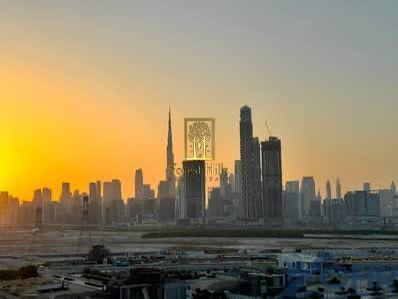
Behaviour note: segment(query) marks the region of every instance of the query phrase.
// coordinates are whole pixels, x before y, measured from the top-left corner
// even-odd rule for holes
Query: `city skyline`
[[[339,176],[336,179],[335,185],[331,185],[329,176],[325,180],[326,188],[323,187],[318,179],[312,175],[294,178],[288,178],[282,177],[282,185],[297,180],[300,182],[300,186],[302,186],[302,182],[309,178],[314,180],[313,184],[314,192],[321,194],[323,199],[337,198],[341,198],[341,194],[345,194],[346,192],[371,188],[371,190],[387,190],[391,188],[395,185],[394,180],[390,181],[391,183],[380,187],[376,187],[370,182],[363,182],[357,188],[349,189],[350,188],[343,189]],[[177,176],[182,174],[184,160],[175,162],[173,152],[172,121],[171,110],[170,106],[168,111],[167,144],[165,145],[166,151],[166,165],[165,176],[167,183],[170,179],[170,185],[175,186]],[[108,178],[103,180],[93,179],[98,184],[105,184],[111,181],[116,180],[120,182],[121,199],[125,202],[130,198],[134,198],[143,199],[142,195],[137,197],[137,174],[138,172],[141,180],[142,187],[151,188],[155,190],[158,185],[164,182],[162,177],[153,183],[151,181],[144,185],[142,181],[144,170],[143,168],[137,168],[132,170],[132,174],[127,185],[133,185],[132,192],[127,193],[123,190],[125,187],[118,177]],[[90,181],[82,188],[74,188],[69,180],[63,180],[60,185],[54,188],[49,185],[37,186],[31,191],[32,198],[21,198],[8,190],[2,190],[19,199],[20,203],[24,200],[34,200],[36,191],[43,189],[49,189],[52,195],[56,189],[56,195],[53,195],[52,200],[62,200],[64,184],[68,184],[71,191],[78,191],[82,194],[89,194],[91,190],[91,185],[94,183]],[[237,159],[232,162],[233,168],[225,168],[228,174],[236,175],[237,169],[235,163],[242,161]],[[250,126],[254,127],[255,124],[251,122],[251,116],[252,112],[251,108],[246,105],[241,107],[241,111],[245,109],[249,109],[249,116]],[[207,182],[206,189],[217,187],[219,182]],[[277,140],[279,138],[269,135],[264,139],[266,143],[268,138]],[[258,137],[254,137],[251,134],[254,144],[259,142]],[[221,162],[221,164],[217,164],[216,167],[226,166]],[[174,194],[174,186],[169,193]],[[257,170],[262,171],[264,164]],[[260,161],[257,161],[257,167],[260,167]],[[257,144],[258,152],[260,149],[259,143]],[[174,161],[175,169],[171,166]],[[158,197],[159,195],[156,191],[155,196]],[[282,162],[282,170],[285,168]],[[335,188],[334,192],[330,189]],[[59,186],[60,192],[57,191]]]
[[[122,181],[124,198],[134,193],[132,179],[135,168],[144,169],[147,182],[154,187],[163,178],[166,167],[164,152],[167,135],[167,109],[170,104],[173,112],[173,142],[175,161],[183,161],[183,118],[188,117],[214,117],[217,121],[217,159],[232,170],[234,161],[239,158],[239,108],[246,104],[253,108],[254,135],[263,141],[268,135],[264,121],[270,125],[272,132],[282,140],[284,182],[312,175],[323,194],[326,180],[335,181],[339,176],[344,190],[360,190],[363,182],[370,181],[375,188],[387,188],[397,177],[398,156],[394,152],[398,145],[395,120],[398,107],[396,81],[398,70],[395,57],[398,46],[390,28],[398,26],[394,13],[398,4],[390,2],[380,5],[368,1],[352,3],[337,2],[331,7],[312,1],[305,7],[292,1],[284,3],[270,2],[249,6],[237,3],[161,5],[143,4],[138,8],[128,3],[110,4],[43,2],[22,4],[17,1],[1,5],[1,32],[3,48],[0,57],[1,104],[0,115],[0,190],[6,190],[22,199],[31,200],[35,189],[47,186],[59,195],[62,181],[70,182],[73,189],[87,190],[89,181],[118,179]]]
[[[53,200],[58,201],[62,196],[62,184],[66,183],[71,185],[71,190],[77,190],[83,193],[89,193],[90,185],[92,181],[96,181],[104,183],[115,179],[121,181],[122,198],[125,202],[128,198],[136,197],[136,191],[134,185],[134,181],[137,170],[146,173],[144,167],[138,167],[131,170],[131,175],[126,181],[120,180],[120,177],[107,177],[103,179],[94,178],[90,181],[85,182],[82,188],[74,187],[70,180],[66,179],[60,182],[59,186],[51,186],[47,184],[35,187],[26,198],[21,197],[9,190],[3,190],[18,198],[22,203],[22,200],[30,200],[34,199],[34,194],[35,190],[43,188],[49,188],[53,194]],[[293,180],[299,180],[300,182],[307,177],[313,177],[315,180],[315,192],[319,192],[322,194],[322,198],[328,198],[328,187],[325,188],[322,184],[326,184],[330,183],[330,179],[336,179],[336,185],[333,185],[333,188],[337,188],[337,180],[340,185],[340,178],[337,174],[336,178],[332,177],[326,177],[322,180],[315,176],[310,174],[299,177],[282,178],[283,184]],[[171,108],[169,107],[168,113],[167,132],[166,145],[165,143],[166,153],[166,160],[161,162],[164,163],[166,171],[162,171],[164,176],[166,172],[166,180],[168,174],[173,172],[167,170],[171,168],[167,164],[174,160],[174,156],[172,147],[173,141],[171,136],[172,134],[172,125]],[[355,187],[351,189],[344,185],[344,180],[340,186],[342,194],[344,194],[349,191],[362,190],[367,181],[365,180]],[[220,160],[221,165],[232,165],[232,167],[226,167],[228,173],[235,174],[236,169],[234,164],[236,160],[240,160],[238,156],[234,161],[226,163]],[[151,188],[156,189],[158,184],[165,178],[161,176],[153,181],[152,181],[146,177],[145,180]],[[372,184],[372,189],[389,189],[395,180],[393,178],[380,187],[375,184]],[[177,170],[183,170],[183,156],[182,159],[174,162]],[[211,183],[206,187],[211,188],[218,184]],[[338,198],[336,189],[331,196]],[[266,135],[264,141],[273,136],[270,135]],[[286,166],[284,162],[282,166],[283,171]],[[283,155],[283,148],[282,146],[282,157]],[[182,152],[184,150],[176,150]],[[172,175],[176,176],[176,172]],[[155,196],[158,196],[157,191]],[[255,125],[253,121],[253,128]]]

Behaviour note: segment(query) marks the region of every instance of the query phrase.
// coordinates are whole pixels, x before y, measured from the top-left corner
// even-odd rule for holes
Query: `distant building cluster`
[[[135,191],[133,196],[124,200],[122,196],[122,185],[119,179],[104,182],[98,181],[89,183],[88,193],[72,190],[69,182],[62,183],[62,190],[59,198],[54,198],[51,189],[45,188],[35,190],[31,201],[21,201],[5,192],[0,192],[0,225],[33,225],[39,228],[43,225],[61,224],[80,225],[140,225],[162,223],[185,225],[205,224],[214,225],[246,225],[293,226],[298,225],[325,228],[340,228],[346,226],[361,228],[387,226],[395,226],[398,218],[398,200],[395,183],[389,188],[381,190],[373,190],[369,182],[363,183],[363,190],[343,193],[340,180],[336,178],[334,195],[330,179],[326,182],[324,198],[317,189],[313,176],[304,176],[301,181],[287,181],[283,184],[282,142],[278,137],[270,136],[263,142],[253,135],[252,111],[250,107],[245,106],[240,109],[240,159],[234,162],[233,171],[229,171],[220,164],[202,160],[186,160],[182,162],[182,172],[178,173],[175,168],[171,114],[169,110],[165,178],[159,182],[156,195],[154,189],[144,182],[144,173],[142,169],[135,170],[134,187]],[[209,170],[217,176],[218,186],[208,186],[207,178]]]

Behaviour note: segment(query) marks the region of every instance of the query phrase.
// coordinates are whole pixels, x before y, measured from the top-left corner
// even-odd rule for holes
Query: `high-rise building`
[[[100,193],[99,194],[101,185],[99,181],[95,182],[89,183],[89,198],[88,207],[89,213],[88,220],[91,222],[99,223],[102,219],[102,201]]]
[[[242,191],[241,184],[242,186],[241,169],[241,161],[239,160],[235,160],[234,165],[234,187],[232,191],[235,193],[241,193]]]
[[[101,181],[98,181],[96,182],[97,190],[96,192],[100,200],[101,198],[102,200],[102,185]]]
[[[62,183],[61,194],[60,199],[61,201],[71,197],[72,195],[70,185],[71,184],[67,182],[63,182],[65,183]]]
[[[361,191],[349,192],[346,194],[344,199],[346,216],[351,217],[380,217],[380,201],[379,194],[363,190],[365,191]]]
[[[337,178],[336,183],[336,198],[338,199],[342,199],[342,188],[341,183],[339,178]]]
[[[300,201],[299,182],[300,181],[288,181],[285,186],[284,201],[284,215],[287,221],[295,222],[301,219]]]
[[[380,203],[380,215],[383,217],[389,217],[393,216],[393,212],[397,205],[396,203],[395,194],[391,188],[390,189],[378,190],[379,197]]]
[[[186,208],[186,200],[184,192],[185,192],[184,180],[184,176],[182,174],[177,180],[176,194],[175,209],[175,215],[176,219],[182,219],[187,217]]]
[[[62,183],[60,199],[59,200],[59,208],[57,211],[57,222],[66,223],[70,221],[71,220],[72,204],[72,194],[70,184],[71,183],[65,182],[63,183]]]
[[[392,181],[391,186],[391,190],[393,193],[395,197],[396,194],[396,188],[397,190],[396,185],[394,181]]]
[[[363,191],[367,192],[371,192],[371,186],[370,182],[366,182],[364,183],[363,184]]]
[[[344,218],[344,200],[341,198],[333,198],[331,199],[326,199],[322,202],[323,210],[323,214],[328,225],[336,225],[341,224]]]
[[[168,130],[167,154],[166,181],[168,182],[169,186],[169,193],[171,197],[175,197],[175,180],[176,182],[175,175],[175,166],[173,148],[172,134],[171,113],[170,109],[169,109]]]
[[[106,203],[110,201],[120,200],[122,199],[121,192],[121,184],[120,180],[114,179],[112,181],[103,183],[103,191],[104,203]]]
[[[52,199],[52,192],[50,188],[48,188],[46,187],[42,189],[42,199],[45,204],[51,201]]]
[[[313,200],[310,203],[309,215],[312,219],[313,221],[316,217],[316,219],[320,219],[321,215],[321,200],[317,199]]]
[[[251,110],[248,106],[243,106],[240,110],[240,158],[241,186],[242,190],[241,195],[241,202],[242,218],[249,221],[257,219],[259,215],[262,211],[258,210],[259,203],[258,202],[259,197],[256,193],[257,188],[256,183],[258,183],[256,176],[257,166],[254,162],[260,162],[255,157],[255,152],[254,147],[255,141],[253,141],[253,132]],[[260,189],[261,191],[261,184]]]
[[[331,199],[332,197],[331,184],[330,180],[327,180],[326,185],[326,199]]]
[[[205,210],[205,173],[206,169],[204,160],[187,160],[183,161],[184,177],[184,193],[186,205],[186,214],[187,218],[194,219],[203,219],[206,217]]]
[[[70,185],[70,183],[66,182],[62,183],[62,185],[60,198],[60,202],[61,206],[66,207],[67,207],[72,203],[70,203],[72,196]]]
[[[256,208],[256,213],[255,217],[260,218],[265,216],[264,209],[263,197],[261,180],[262,176],[261,167],[261,162],[260,145],[259,140],[257,137],[253,138],[253,153],[254,181],[254,193]]]
[[[98,197],[97,192],[97,185],[98,184],[90,182],[92,183],[89,183],[89,201],[93,201],[97,200]]]
[[[312,177],[303,177],[301,186],[300,195],[300,200],[301,206],[302,216],[309,214],[310,206],[311,201],[316,199],[315,182],[314,178]]]
[[[288,193],[295,193],[299,194],[300,190],[299,189],[299,181],[297,180],[293,180],[295,181],[287,181],[285,185],[285,191]]]
[[[103,183],[103,197],[104,219],[106,223],[120,222],[124,222],[125,217],[124,210],[124,203],[122,199],[121,184],[120,180],[115,179],[111,181]]]
[[[33,197],[32,201],[35,207],[36,210],[36,207],[43,207],[42,194],[42,189],[37,189],[35,190],[34,191]]]
[[[220,194],[221,196],[225,196],[227,194],[229,185],[228,180],[229,182],[228,171],[226,168],[222,168],[221,172],[220,173]]]
[[[174,221],[175,215],[175,198],[171,196],[170,195],[170,181],[160,181],[158,188],[159,210],[159,220],[162,221]]]
[[[269,137],[269,139],[261,143],[262,161],[262,172],[263,190],[264,212],[265,218],[272,218],[275,220],[283,220],[282,207],[282,171],[281,148],[281,141],[276,137]]]
[[[142,195],[143,193],[143,198],[146,199],[151,199],[155,197],[155,194],[154,189],[152,189],[150,184],[144,184],[142,190],[143,190]]]
[[[143,173],[142,169],[137,169],[135,172],[135,198],[138,199],[143,199]]]

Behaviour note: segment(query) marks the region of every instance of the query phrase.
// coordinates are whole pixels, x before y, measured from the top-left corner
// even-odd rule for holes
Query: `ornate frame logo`
[[[185,151],[185,160],[215,160],[215,118],[184,118],[184,129]]]

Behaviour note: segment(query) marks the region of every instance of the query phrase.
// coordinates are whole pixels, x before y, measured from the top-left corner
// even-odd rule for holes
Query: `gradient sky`
[[[362,181],[371,181],[374,187],[388,187],[393,179],[398,181],[398,32],[398,1],[318,1],[79,1],[0,1],[0,190],[7,190],[23,199],[31,199],[34,188],[50,186],[58,198],[61,181],[68,181],[76,188],[86,192],[89,181],[121,178],[125,196],[132,195],[133,169],[143,167],[145,181],[154,185],[164,177],[168,105],[172,110],[176,161],[183,159],[183,117],[216,117],[216,157],[230,167],[239,156],[239,107],[245,104],[252,106],[255,136],[266,138],[265,119],[283,142],[284,180],[298,179],[305,175],[314,175],[323,194],[325,179],[340,177],[344,190],[361,188]]]

